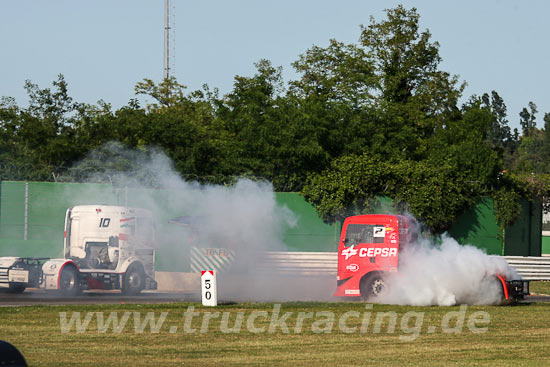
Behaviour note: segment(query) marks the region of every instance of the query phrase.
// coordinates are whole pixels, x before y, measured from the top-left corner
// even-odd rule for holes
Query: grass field
[[[380,305],[367,306],[363,303],[283,303],[280,307],[265,303],[248,303],[224,305],[213,308],[204,308],[198,304],[186,303],[155,305],[123,305],[0,307],[0,339],[8,341],[18,347],[25,356],[30,366],[147,366],[212,365],[337,365],[466,366],[480,365],[507,366],[533,366],[550,365],[550,303],[535,303],[501,307],[491,306],[470,306],[466,309],[457,307],[411,307]],[[60,318],[68,322],[78,311],[83,321],[88,314],[91,318],[86,331],[76,332],[76,322],[69,332],[62,332]],[[116,316],[119,327],[126,314],[129,321],[118,330],[111,324],[103,329],[96,313],[103,315],[105,321]],[[151,323],[136,333],[136,323],[140,326],[148,314],[155,317],[157,332],[151,332]],[[532,283],[532,292],[550,294],[550,283]],[[240,314],[244,316],[240,332],[230,332]],[[275,311],[279,320],[288,312],[287,318],[270,329]],[[186,315],[191,314],[190,305],[196,314],[186,326]],[[391,331],[392,315],[396,317],[395,332]],[[370,324],[361,330],[368,315]],[[205,328],[207,314],[212,317]],[[165,316],[163,324],[157,321]],[[140,317],[136,322],[134,312]],[[460,318],[465,321],[460,328]]]
[[[530,282],[530,292],[533,294],[543,294],[550,295],[550,281],[532,281],[534,282]]]

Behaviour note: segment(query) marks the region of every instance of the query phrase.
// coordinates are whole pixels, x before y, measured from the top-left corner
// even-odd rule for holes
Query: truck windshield
[[[367,244],[384,243],[385,235],[385,226],[376,224],[348,224],[346,231],[345,238],[345,247],[354,246],[363,243]]]

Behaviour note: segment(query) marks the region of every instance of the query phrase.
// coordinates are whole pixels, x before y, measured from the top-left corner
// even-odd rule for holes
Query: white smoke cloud
[[[157,221],[164,221],[162,233],[157,232],[157,258],[163,251],[171,254],[171,262],[189,262],[190,246],[202,248],[223,248],[235,251],[235,261],[228,273],[219,273],[220,295],[230,300],[301,299],[311,296],[306,283],[301,287],[285,278],[277,279],[277,273],[266,277],[253,274],[258,254],[268,251],[289,251],[282,239],[285,229],[296,225],[297,218],[286,206],[278,205],[271,183],[264,181],[254,181],[244,178],[239,179],[232,185],[201,184],[184,180],[174,168],[172,161],[162,152],[149,148],[145,151],[130,150],[118,143],[110,143],[89,154],[77,167],[92,167],[95,173],[87,178],[87,182],[105,182],[105,175],[119,189],[128,188],[126,197],[120,204],[150,209],[157,217]],[[177,216],[186,216],[192,221],[191,225],[183,227],[176,224],[166,225],[168,220]],[[330,296],[330,289],[325,292]],[[166,213],[172,213],[168,218]]]
[[[331,300],[336,281],[333,277],[313,277],[290,278],[280,274],[260,275],[253,273],[258,253],[268,251],[289,251],[282,240],[284,229],[296,225],[296,218],[290,210],[277,204],[271,183],[240,179],[233,186],[213,185],[202,185],[184,180],[176,171],[171,160],[160,151],[149,149],[145,152],[128,149],[119,144],[111,143],[92,153],[81,165],[109,170],[109,179],[119,187],[127,186],[140,189],[137,197],[130,189],[128,201],[133,205],[150,209],[156,213],[166,212],[192,216],[198,219],[194,242],[189,242],[187,232],[182,237],[182,228],[174,225],[173,230],[158,235],[160,250],[169,248],[177,260],[189,257],[189,246],[208,248],[228,248],[236,251],[236,260],[231,273],[220,273],[218,280],[220,298],[228,300]],[[510,279],[520,279],[503,258],[491,257],[476,247],[459,245],[454,239],[444,235],[440,246],[435,246],[429,241],[424,239],[401,250],[399,256],[399,272],[390,274],[385,280],[387,286],[376,302],[403,305],[435,305],[446,306],[458,304],[495,304],[501,301],[501,288],[494,278],[495,273],[505,275]],[[170,201],[160,201],[153,190],[140,190],[151,185],[170,191]],[[91,177],[90,182],[104,181],[105,170],[98,179]],[[122,158],[122,166],[113,158]],[[116,170],[120,165],[125,170]]]
[[[255,182],[245,179],[241,179],[232,187],[216,186],[205,186],[196,194],[194,206],[198,216],[204,217],[201,229],[202,238],[206,245],[212,245],[216,244],[233,249],[245,251],[250,251],[266,249],[281,250],[286,248],[281,239],[283,228],[287,226],[295,226],[294,214],[287,208],[276,205],[275,196],[271,184],[264,182]]]
[[[243,177],[232,185],[202,185],[196,182],[184,180],[175,169],[170,158],[157,149],[149,148],[145,151],[139,151],[127,148],[119,143],[109,143],[94,151],[76,166],[79,169],[95,169],[94,173],[87,177],[87,182],[105,182],[106,177],[119,189],[127,188],[127,199],[121,199],[122,205],[137,206],[152,210],[156,214],[168,213],[192,217],[200,236],[200,247],[211,247],[242,248],[248,250],[277,249],[281,250],[286,248],[281,239],[284,228],[294,226],[297,220],[289,209],[277,204],[271,183],[264,181],[252,181]],[[173,238],[172,243],[182,243],[183,238]],[[163,190],[165,200],[159,200],[163,196],[158,189]],[[117,171],[117,167],[124,168]]]
[[[488,255],[478,248],[467,245],[461,245],[451,237],[444,235],[440,246],[434,246],[429,240],[421,240],[417,243],[411,244],[401,251],[399,255],[399,271],[388,276],[385,281],[387,286],[377,301],[383,303],[403,305],[424,306],[434,305],[447,306],[462,304],[482,305],[499,304],[502,300],[502,288],[496,280],[495,274],[505,275],[508,279],[521,279],[512,267],[502,258],[494,257]]]

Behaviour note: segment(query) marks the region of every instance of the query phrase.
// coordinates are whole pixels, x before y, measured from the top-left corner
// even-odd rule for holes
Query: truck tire
[[[12,293],[19,294],[24,292],[26,288],[26,286],[24,285],[14,284],[10,284],[9,287],[9,292]]]
[[[80,288],[80,281],[78,272],[75,267],[71,265],[67,265],[61,270],[59,285],[59,289],[62,295],[67,296],[75,296],[79,294],[81,289]]]
[[[136,295],[140,293],[145,287],[145,273],[142,266],[139,264],[132,264],[125,273],[123,281],[122,290],[123,295]]]
[[[369,275],[365,277],[361,280],[360,285],[361,297],[363,300],[374,301],[378,298],[384,289],[386,285],[383,276],[379,273],[374,273],[376,274]]]

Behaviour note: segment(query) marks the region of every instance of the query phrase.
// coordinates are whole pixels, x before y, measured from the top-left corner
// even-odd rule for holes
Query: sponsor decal
[[[394,230],[394,228],[392,227],[385,227],[385,231],[388,232],[393,232]]]
[[[343,250],[342,251],[341,255],[344,256],[345,256],[345,260],[347,260],[358,253],[358,250],[353,248],[355,247],[352,244],[352,246]]]
[[[207,256],[212,256],[217,257],[215,256],[226,257],[232,257],[233,254],[229,252],[229,250],[222,248],[206,248],[204,251],[204,255]]]
[[[351,264],[347,266],[346,265],[346,270],[348,270],[352,272],[355,272],[359,270],[359,266],[356,264]]]
[[[397,256],[397,248],[361,248],[359,252],[359,257],[375,257],[379,255],[383,257]]]
[[[379,238],[382,237],[382,238],[385,237],[385,227],[374,227],[373,230],[373,237]]]
[[[360,290],[358,289],[346,289],[345,292],[346,295],[360,295]]]
[[[381,248],[381,247],[356,249],[352,246],[343,250],[340,255],[345,256],[345,260],[348,260],[349,258],[358,254],[359,257],[377,257],[375,256],[388,257],[397,256],[398,248]]]

